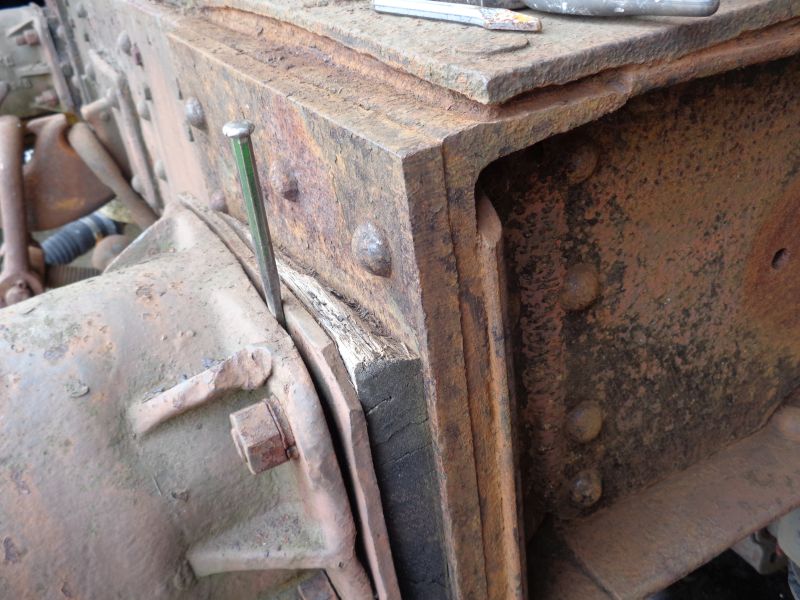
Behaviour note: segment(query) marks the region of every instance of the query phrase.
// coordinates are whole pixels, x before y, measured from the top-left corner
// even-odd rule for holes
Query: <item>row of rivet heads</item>
[[[600,282],[596,267],[582,262],[569,267],[566,272],[559,301],[564,310],[574,312],[586,310],[592,306],[600,295]],[[579,444],[587,444],[595,440],[600,435],[603,424],[603,412],[601,407],[596,401],[584,400],[571,410],[566,416],[566,432],[570,439]],[[595,468],[586,468],[578,472],[569,482],[569,493],[571,501],[579,507],[587,508],[595,504],[600,500],[603,490],[601,473]],[[577,185],[588,179],[596,170],[598,162],[598,153],[594,146],[587,143],[577,147],[570,157],[566,177],[570,185]]]

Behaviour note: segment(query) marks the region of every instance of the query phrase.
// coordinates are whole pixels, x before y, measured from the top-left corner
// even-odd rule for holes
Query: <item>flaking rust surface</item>
[[[262,14],[290,22],[377,58],[383,62],[484,104],[498,104],[525,92],[550,85],[566,83],[613,67],[674,58],[738,37],[743,32],[756,30],[800,15],[800,0],[725,0],[716,15],[708,18],[578,18],[539,13],[543,21],[542,33],[494,32],[471,26],[374,13],[368,0],[338,0],[297,4],[280,0],[202,0],[205,6],[229,6]]]
[[[494,165],[483,177],[504,221],[517,318],[515,355],[520,391],[524,479],[529,483],[528,494],[565,517],[578,513],[569,505],[567,483],[581,469],[598,468],[605,489],[599,506],[689,465],[759,428],[781,402],[791,398],[800,381],[800,322],[797,317],[800,282],[800,247],[796,233],[800,208],[800,98],[800,61],[797,57],[645,95],[617,113]],[[566,311],[558,301],[564,271],[581,262],[597,267],[601,295],[589,309]],[[564,418],[580,401],[599,402],[605,417],[599,437],[585,444],[566,440]],[[586,181],[569,185],[568,177],[587,145],[597,150],[598,166]]]

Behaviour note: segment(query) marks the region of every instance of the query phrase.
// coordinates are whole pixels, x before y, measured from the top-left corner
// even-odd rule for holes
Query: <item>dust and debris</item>
[[[4,555],[4,564],[18,564],[27,552],[25,549],[17,546],[12,538],[6,536],[3,541]]]
[[[64,384],[64,388],[68,395],[73,398],[78,398],[84,396],[89,393],[90,390],[89,386],[79,379],[76,378],[72,378]]]
[[[23,470],[20,468],[11,468],[10,478],[15,485],[18,492],[23,495],[27,495],[30,494],[30,489],[23,477]]]
[[[188,501],[189,497],[189,490],[183,489],[178,490],[173,490],[170,494],[173,499],[178,500],[184,502]]]

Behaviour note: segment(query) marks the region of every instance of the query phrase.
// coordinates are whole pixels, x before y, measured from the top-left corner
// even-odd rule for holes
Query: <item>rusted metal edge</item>
[[[400,600],[400,592],[394,566],[370,449],[365,417],[336,346],[299,301],[293,299],[287,306],[287,330],[304,360],[321,394],[327,401],[340,438],[344,441],[343,448],[347,461],[350,482],[357,507],[356,515],[363,533],[362,538],[379,600]]]
[[[481,295],[480,276],[476,251],[476,182],[481,171],[493,161],[559,133],[565,132],[619,109],[632,97],[647,90],[752,64],[774,60],[796,53],[800,47],[800,20],[795,20],[730,42],[674,62],[661,65],[643,65],[607,72],[557,89],[543,90],[502,107],[498,117],[454,133],[443,141],[444,166],[448,192],[448,213],[459,277],[459,294],[461,325],[465,348],[485,347],[485,333],[477,321],[474,298]],[[466,372],[474,379],[481,380],[485,369],[483,356],[472,356],[466,353]],[[476,398],[473,402],[482,403],[486,399]]]
[[[113,104],[120,117],[118,121],[122,135],[127,147],[132,170],[140,179],[143,190],[143,196],[148,205],[156,212],[163,207],[163,201],[156,183],[153,162],[150,158],[144,139],[131,91],[126,77],[96,52],[90,50],[89,57],[98,75],[102,74],[112,86],[108,93],[113,97]]]
[[[472,413],[473,438],[484,440],[481,444],[475,443],[485,551],[485,556],[489,597],[508,600],[526,598],[525,562],[521,488],[514,444],[516,404],[509,381],[512,377],[509,371],[512,360],[506,335],[508,328],[505,293],[506,287],[503,255],[502,226],[497,214],[486,196],[481,194],[478,199],[478,252],[481,268],[488,335],[488,366],[487,391],[489,402]]]
[[[32,3],[30,6],[36,13],[38,18],[34,20],[34,27],[38,34],[44,55],[46,59],[51,72],[55,89],[62,104],[67,111],[72,112],[76,111],[78,105],[75,100],[65,78],[47,22],[47,18],[42,8]]]
[[[560,536],[583,570],[614,600],[637,599],[664,588],[728,548],[744,537],[800,505],[800,408],[788,407],[779,411],[762,430],[713,456],[641,492],[619,501],[612,506],[584,519],[564,523],[557,527]]]
[[[755,31],[798,16],[800,9],[796,2],[775,1],[769,2],[742,0],[728,3],[714,16],[706,19],[606,20],[602,22],[550,15],[545,20],[543,36],[512,41],[498,33],[484,32],[467,37],[455,26],[440,23],[398,22],[390,17],[372,14],[368,3],[320,4],[302,9],[274,0],[205,0],[205,6],[237,9],[256,13],[295,25],[377,59],[392,67],[486,105],[497,105],[534,90],[568,83],[610,69],[681,56],[733,39],[748,31]],[[471,42],[472,46],[468,52],[452,52],[451,48]]]
[[[75,31],[73,27],[69,26],[70,21],[66,5],[63,1],[57,0],[45,0],[45,5],[49,10],[51,15],[57,17],[58,21],[64,32],[64,43],[69,60],[71,64],[75,69],[79,86],[78,90],[82,98],[90,98],[89,88],[84,78],[85,70],[75,39]],[[75,108],[79,108],[82,103],[82,99],[71,98]],[[56,60],[55,65],[59,65]],[[50,49],[46,50],[49,54]]]

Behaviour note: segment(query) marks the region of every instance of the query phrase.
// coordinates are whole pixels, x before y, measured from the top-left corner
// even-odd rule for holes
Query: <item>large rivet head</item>
[[[602,495],[602,480],[599,473],[593,469],[588,469],[579,472],[572,480],[570,486],[570,498],[574,504],[580,507],[586,508],[591,506],[598,502]]]
[[[603,420],[603,413],[601,407],[597,402],[589,401],[583,401],[568,414],[567,421],[567,430],[571,438],[578,442],[587,443],[595,439],[599,434],[602,428]]]
[[[384,232],[370,221],[358,226],[353,235],[351,243],[351,249],[355,258],[364,269],[377,276],[388,277],[391,273],[392,266],[391,261],[391,254],[387,238]]]
[[[598,297],[600,290],[599,278],[596,269],[591,265],[584,263],[580,263],[568,268],[561,291],[560,302],[564,309],[571,311],[582,310],[589,307]]]
[[[192,126],[201,129],[205,127],[206,123],[203,107],[197,98],[193,97],[186,98],[184,105],[184,111],[187,122]]]
[[[576,147],[567,159],[566,168],[566,176],[567,180],[570,185],[576,185],[588,179],[595,171],[597,167],[599,159],[597,150],[593,144],[589,143],[583,143]]]
[[[131,40],[127,32],[121,32],[117,39],[117,49],[121,52],[127,55],[131,54],[132,45]]]

